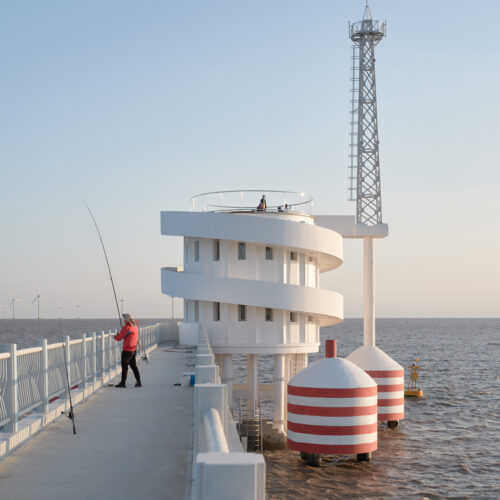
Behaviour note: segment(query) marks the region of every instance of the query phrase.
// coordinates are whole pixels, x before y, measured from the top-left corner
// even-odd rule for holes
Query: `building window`
[[[246,321],[246,306],[244,305],[238,305],[238,321]]]
[[[213,243],[213,260],[218,261],[220,260],[220,240],[214,240]]]
[[[273,321],[273,310],[270,308],[265,308],[265,320],[268,321]]]
[[[290,322],[297,322],[297,313],[295,312],[290,312]]]
[[[309,256],[308,260],[310,264],[311,263],[313,262],[313,257]]]
[[[293,261],[297,261],[297,253],[292,251],[291,253],[290,251],[290,260]]]
[[[200,302],[196,301],[194,303],[194,321],[197,322],[199,321],[199,303]]]
[[[200,252],[200,244],[199,240],[195,240],[194,253],[194,258],[195,262],[198,262],[199,260]]]
[[[268,260],[273,260],[273,254],[272,247],[265,246],[265,259]]]
[[[313,317],[312,316],[308,316],[308,322],[313,322]]]
[[[215,321],[219,321],[220,319],[220,302],[214,302],[213,305],[213,320]]]
[[[246,244],[241,242],[239,243],[238,244],[238,260],[245,260],[246,258]]]

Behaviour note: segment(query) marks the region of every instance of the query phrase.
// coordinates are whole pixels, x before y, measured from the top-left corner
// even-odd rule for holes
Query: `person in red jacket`
[[[121,382],[114,387],[126,387],[126,382],[128,370],[128,366],[130,365],[136,379],[135,387],[142,387],[140,376],[136,362],[136,354],[139,337],[139,331],[136,322],[130,314],[122,314],[125,324],[117,335],[113,336],[115,340],[119,341],[123,340],[123,344],[121,358],[122,371]]]

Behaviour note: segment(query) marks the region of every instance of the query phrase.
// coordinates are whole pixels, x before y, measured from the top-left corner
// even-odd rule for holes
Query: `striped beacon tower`
[[[383,224],[382,214],[377,106],[375,72],[375,46],[385,37],[386,25],[373,19],[367,3],[362,21],[350,24],[349,34],[353,44],[351,133],[351,188],[351,199],[356,202],[356,225],[359,233],[363,238],[364,275],[364,323],[363,346],[346,357],[374,378],[378,385],[378,421],[387,421],[390,428],[396,428],[404,416],[404,368],[375,345],[375,238],[387,236],[387,226]]]
[[[288,447],[301,452],[301,457],[311,465],[320,465],[321,454],[340,455],[357,455],[358,461],[368,461],[371,457],[371,452],[377,449],[377,384],[370,376],[350,361],[336,357],[336,340],[326,340],[326,357],[313,363],[293,377],[288,384]]]

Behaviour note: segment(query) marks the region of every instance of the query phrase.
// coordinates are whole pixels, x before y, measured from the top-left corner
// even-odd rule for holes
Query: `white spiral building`
[[[184,237],[184,268],[162,268],[162,293],[184,299],[184,320],[180,327],[181,343],[196,343],[200,327],[207,333],[219,365],[223,382],[227,384],[232,398],[241,397],[247,398],[250,410],[254,410],[256,399],[266,397],[274,400],[274,426],[283,432],[287,381],[307,365],[307,353],[319,351],[319,326],[332,325],[343,321],[343,298],[339,293],[319,288],[319,274],[341,266],[343,255],[343,239],[337,232],[317,225],[309,213],[313,199],[301,193],[266,191],[267,205],[266,210],[256,210],[262,191],[232,192],[210,193],[193,198],[191,212],[169,211],[161,213],[161,232],[165,235]],[[259,384],[258,357],[264,354],[274,354],[274,384]],[[247,354],[246,384],[233,385],[233,354]],[[244,198],[251,197],[251,204],[244,204]],[[201,211],[195,211],[198,202],[202,203]]]

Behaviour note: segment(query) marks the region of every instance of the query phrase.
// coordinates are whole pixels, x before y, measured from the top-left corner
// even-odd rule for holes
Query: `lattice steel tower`
[[[350,160],[350,177],[349,199],[356,202],[356,223],[372,226],[382,222],[381,190],[380,185],[379,150],[377,110],[375,70],[375,47],[385,35],[386,22],[373,21],[369,7],[367,3],[364,14],[363,20],[349,25],[349,36],[354,43],[352,61],[352,100],[351,123]]]

